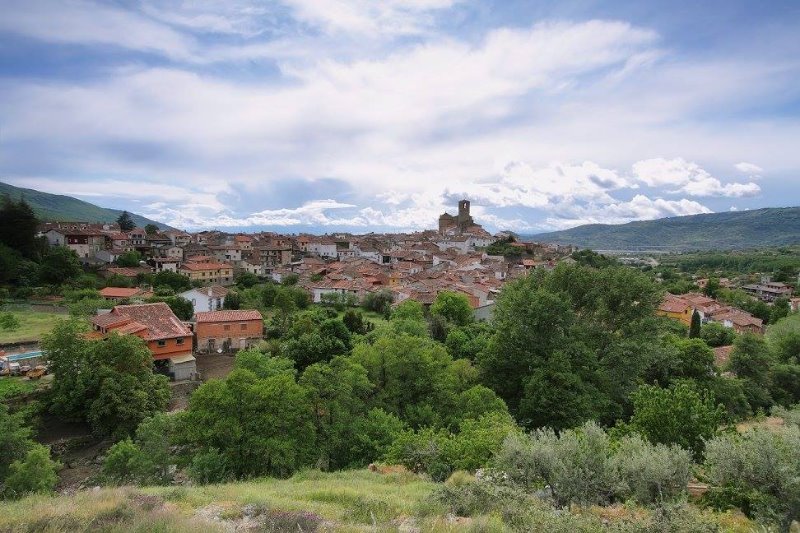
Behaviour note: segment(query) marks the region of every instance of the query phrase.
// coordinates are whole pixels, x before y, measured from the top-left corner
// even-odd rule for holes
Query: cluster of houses
[[[174,230],[147,232],[139,227],[127,232],[112,224],[72,223],[45,223],[40,231],[51,245],[72,248],[83,262],[98,265],[104,275],[136,279],[139,274],[173,271],[188,277],[195,288],[179,294],[191,302],[195,313],[191,321],[181,322],[164,303],[138,303],[153,295],[150,288],[107,287],[100,292],[114,307],[92,318],[93,336],[101,337],[113,331],[143,337],[153,355],[157,369],[179,380],[197,376],[195,355],[238,351],[262,340],[264,327],[261,315],[257,310],[224,310],[224,301],[237,273],[245,272],[280,282],[287,275],[297,276],[297,285],[307,290],[313,302],[322,302],[330,295],[361,301],[368,293],[389,292],[396,304],[410,298],[429,306],[441,291],[453,291],[465,295],[479,319],[490,318],[496,296],[505,282],[536,268],[552,269],[559,261],[571,261],[572,247],[537,243],[514,242],[526,259],[512,261],[485,253],[485,248],[505,234],[491,235],[471,219],[469,201],[460,201],[457,215],[442,214],[437,231],[390,234],[283,235],[267,232],[244,235],[212,231],[190,233]],[[143,259],[138,267],[123,267],[114,264],[117,259],[128,251],[137,251]]]
[[[763,321],[745,311],[719,302],[715,299],[699,293],[692,293],[677,295],[667,293],[658,309],[657,314],[678,320],[689,326],[691,322],[693,313],[697,311],[702,323],[717,322],[728,328],[732,328],[739,333],[763,333],[764,329]]]

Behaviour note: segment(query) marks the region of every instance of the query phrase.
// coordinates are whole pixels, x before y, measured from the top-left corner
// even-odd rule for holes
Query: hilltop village
[[[52,246],[65,246],[74,251],[84,264],[95,264],[104,277],[119,276],[135,280],[138,274],[171,271],[188,277],[194,285],[227,287],[234,284],[237,274],[246,273],[280,282],[287,276],[297,275],[297,285],[307,290],[313,302],[318,303],[328,294],[360,300],[370,293],[389,290],[396,304],[410,298],[429,306],[441,291],[454,291],[464,294],[478,313],[487,313],[504,282],[534,268],[552,269],[559,261],[569,260],[574,247],[530,242],[513,242],[520,252],[516,259],[490,255],[485,251],[493,242],[510,237],[505,232],[492,236],[471,218],[469,200],[459,202],[457,215],[441,214],[438,230],[410,233],[353,235],[348,233],[287,235],[269,232],[231,234],[219,231],[186,232],[173,230],[159,231],[134,228],[124,232],[115,224],[65,223],[44,223],[40,231]],[[139,266],[116,266],[120,257],[129,252],[137,252],[142,260]],[[104,295],[113,298],[129,298],[141,295],[128,290],[107,290]]]

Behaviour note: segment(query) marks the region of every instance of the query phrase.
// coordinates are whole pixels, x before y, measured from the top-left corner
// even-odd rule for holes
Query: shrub
[[[540,488],[545,485],[550,487],[555,504],[560,507],[573,503],[581,505],[604,504],[612,500],[617,480],[611,456],[611,443],[607,434],[592,421],[577,429],[563,431],[560,436],[549,428],[537,430],[528,436],[512,435],[507,437],[495,459],[496,466],[507,473],[511,481],[527,489]]]
[[[58,481],[57,471],[61,465],[51,460],[49,448],[42,445],[36,444],[27,452],[23,461],[14,461],[10,466],[10,472],[5,481],[5,494],[10,497],[16,498],[33,493],[49,493],[53,491]]]
[[[613,462],[620,479],[619,496],[624,499],[632,498],[642,504],[659,503],[677,500],[685,496],[692,464],[691,453],[675,445],[669,446],[661,444],[653,445],[638,436],[638,435],[623,438],[614,454]]]
[[[727,434],[718,436],[707,443],[704,467],[710,481],[716,487],[708,495],[707,499],[713,506],[721,508],[738,507],[749,516],[767,524],[777,524],[787,529],[792,520],[800,520],[800,428],[794,425],[772,430],[757,428],[744,434]]]
[[[191,479],[196,483],[200,484],[219,483],[233,478],[227,466],[225,457],[217,450],[213,449],[208,451],[196,454],[193,458],[188,472]]]

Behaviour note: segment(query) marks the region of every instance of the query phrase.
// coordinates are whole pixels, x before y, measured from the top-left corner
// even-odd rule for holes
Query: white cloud
[[[378,33],[395,34],[416,34],[427,28],[433,22],[427,15],[433,11],[443,10],[452,7],[458,0],[324,0],[282,0],[284,4],[291,7],[297,19],[332,33],[343,32],[374,35]]]
[[[617,202],[598,209],[596,206],[565,206],[563,215],[558,217],[551,216],[545,219],[545,227],[549,229],[565,229],[579,225],[600,223],[611,224],[621,224],[636,220],[649,220],[666,217],[692,215],[712,212],[709,208],[695,201],[684,199],[676,200],[652,199],[642,194],[638,194],[628,202]]]
[[[110,46],[158,53],[174,59],[189,59],[195,46],[194,39],[145,17],[132,12],[89,1],[77,0],[66,2],[54,0],[7,0],[3,6],[3,13],[0,17],[0,31],[16,33],[53,43],[81,44]]]
[[[633,166],[633,174],[642,182],[651,187],[668,187],[672,193],[684,193],[694,196],[713,196],[736,197],[752,196],[759,193],[761,189],[756,183],[732,183],[724,184],[695,163],[679,158],[669,160],[662,158],[656,158],[637,162]]]
[[[760,167],[752,163],[745,162],[741,162],[734,165],[737,170],[742,173],[747,175],[752,178],[756,178],[761,177],[761,174],[765,171]]]

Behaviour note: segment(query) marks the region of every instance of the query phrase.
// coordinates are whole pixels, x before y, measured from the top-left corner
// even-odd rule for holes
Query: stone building
[[[470,214],[470,202],[464,199],[459,202],[458,207],[458,214],[454,216],[447,213],[442,214],[439,218],[439,232],[443,234],[452,231],[461,234],[469,228],[476,225]]]

